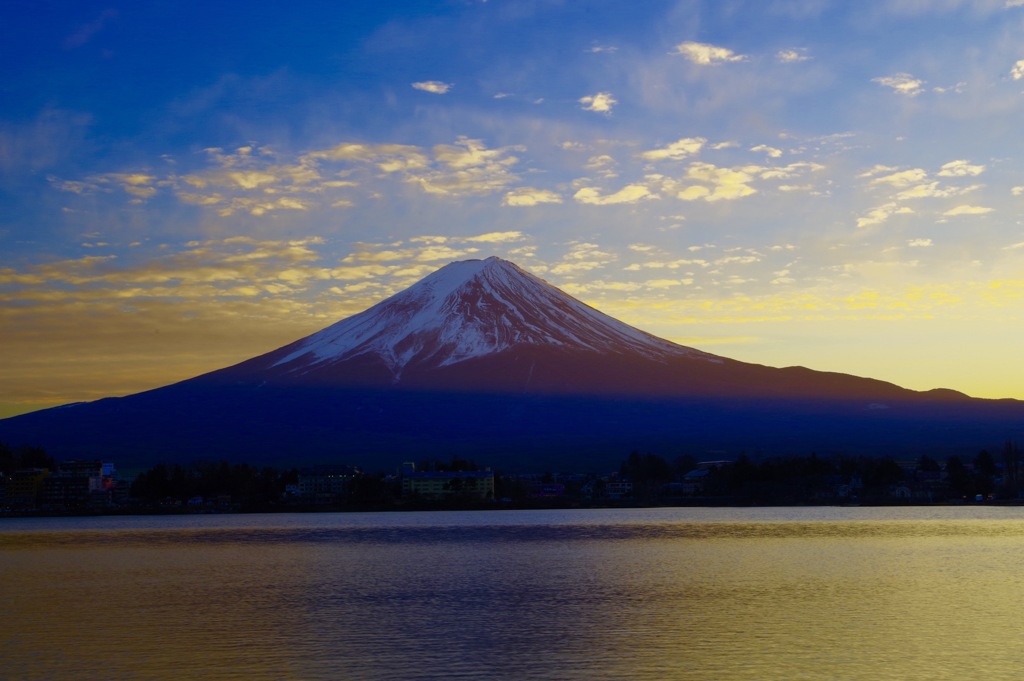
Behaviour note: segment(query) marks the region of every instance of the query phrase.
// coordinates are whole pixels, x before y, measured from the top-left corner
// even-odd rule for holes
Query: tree
[[[1019,494],[1021,478],[1021,461],[1019,449],[1016,443],[1007,440],[1004,445],[1003,453],[1004,479],[1004,486],[1010,495],[1015,497]]]
[[[955,497],[965,497],[971,494],[971,481],[969,472],[960,459],[955,456],[951,456],[947,459],[946,466],[946,473],[951,495]]]
[[[975,458],[974,463],[975,471],[983,476],[994,477],[997,473],[997,467],[993,457],[987,450],[981,450]]]

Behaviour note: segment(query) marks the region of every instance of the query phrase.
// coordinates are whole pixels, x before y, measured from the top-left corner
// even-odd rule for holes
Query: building
[[[633,492],[633,483],[625,480],[608,481],[605,485],[605,492],[608,498],[613,500],[631,497]]]
[[[481,500],[494,498],[494,474],[490,469],[470,471],[417,471],[413,462],[407,462],[402,465],[402,496],[418,497],[426,499],[439,500],[460,498]]]
[[[106,508],[112,504],[112,493],[115,486],[112,464],[91,460],[83,461],[71,460],[59,463],[56,470],[44,479],[38,494],[38,507],[44,510],[61,511],[76,511]]]
[[[342,500],[349,495],[353,482],[360,473],[359,469],[351,466],[343,465],[321,465],[304,469],[299,472],[297,490],[299,496],[302,500],[317,503],[330,503]]]
[[[36,508],[37,498],[45,480],[51,473],[45,468],[18,469],[5,478],[2,476],[4,491],[3,508],[17,510],[32,510]]]

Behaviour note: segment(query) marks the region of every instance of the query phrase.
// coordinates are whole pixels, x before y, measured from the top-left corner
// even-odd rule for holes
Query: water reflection
[[[1014,677],[1023,662],[1015,633],[1024,593],[1018,567],[1024,557],[1024,521],[1009,511],[994,519],[939,510],[937,518],[859,510],[785,511],[688,511],[515,514],[400,514],[373,517],[315,516],[166,521],[120,520],[127,525],[31,523],[0,533],[0,592],[8,614],[0,654],[9,678],[186,678],[313,679],[317,678],[812,679]]]

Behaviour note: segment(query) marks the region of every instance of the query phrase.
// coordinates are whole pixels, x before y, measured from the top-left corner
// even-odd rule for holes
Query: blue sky
[[[880,378],[918,389],[946,386],[984,397],[1024,397],[1024,365],[1017,356],[1024,325],[1024,159],[1021,126],[1024,90],[1024,0],[603,2],[492,1],[484,2],[163,3],[13,2],[0,9],[0,338],[8,359],[0,369],[0,415],[164,385],[268,351],[367,307],[452,260],[495,255],[506,257],[609,314],[671,340],[735,358],[778,366],[801,365]]]

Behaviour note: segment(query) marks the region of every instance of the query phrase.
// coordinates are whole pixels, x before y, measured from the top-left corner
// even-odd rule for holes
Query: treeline
[[[839,456],[835,457],[803,456],[775,457],[758,460],[742,455],[734,461],[700,464],[691,457],[680,457],[671,462],[652,454],[631,454],[620,468],[620,477],[633,481],[635,498],[653,501],[676,495],[697,496],[710,499],[726,499],[734,503],[761,505],[856,502],[887,503],[899,501],[935,502],[986,500],[1015,500],[1021,498],[1024,479],[1020,449],[1016,443],[1006,442],[998,457],[984,449],[971,459],[952,456],[941,462],[926,455],[912,461],[897,461],[891,458]]]
[[[10,475],[18,470],[33,469],[41,469],[54,470],[56,466],[55,461],[42,448],[33,446],[23,446],[13,447],[0,441],[0,475]]]
[[[702,462],[689,455],[669,460],[654,453],[629,453],[617,470],[604,475],[547,473],[537,477],[494,472],[494,500],[514,506],[633,504],[639,505],[690,504],[782,505],[850,503],[936,503],[984,500],[1018,500],[1024,498],[1024,463],[1017,443],[1009,442],[995,455],[984,449],[971,458],[952,456],[942,461],[924,455],[910,462],[869,456],[793,456],[756,459],[743,455],[732,461]],[[298,493],[301,472],[222,461],[185,464],[158,464],[139,474],[129,485],[115,479],[103,483],[116,507],[141,509],[174,508],[195,504],[227,510],[255,510],[296,509],[310,498]],[[351,468],[340,494],[332,496],[331,507],[379,510],[404,506],[410,500],[402,498],[401,479],[393,472],[363,473]],[[18,480],[15,471],[61,469],[45,451],[36,447],[11,447],[0,442],[0,476],[6,481],[8,506]],[[419,471],[465,471],[482,469],[475,461],[454,457],[449,461],[433,460],[416,463]],[[38,490],[46,492],[46,480]]]
[[[145,504],[156,505],[170,501],[185,501],[196,498],[207,500],[222,497],[229,498],[231,503],[253,508],[271,504],[281,500],[287,485],[295,483],[299,477],[296,470],[282,471],[269,467],[258,467],[243,463],[235,464],[220,462],[198,462],[190,465],[172,464],[159,464],[139,474],[131,484],[130,497]]]

